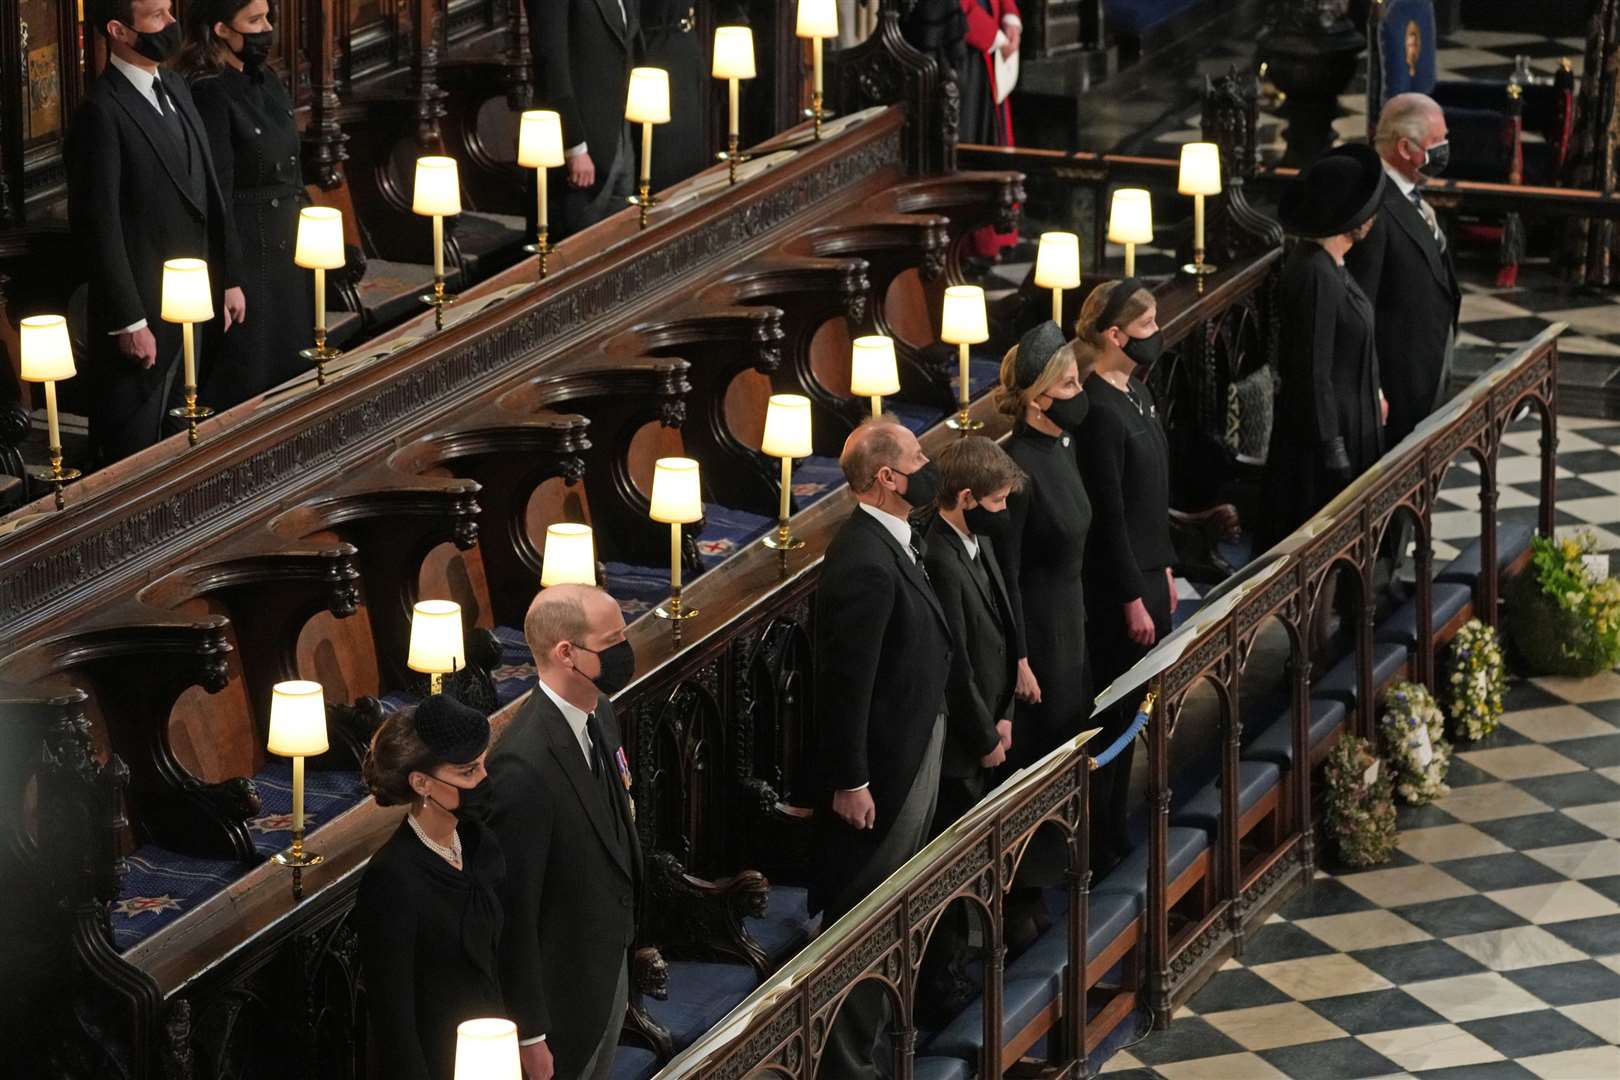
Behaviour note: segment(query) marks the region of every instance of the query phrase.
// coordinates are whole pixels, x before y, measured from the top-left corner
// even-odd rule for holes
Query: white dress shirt
[[[939,519],[944,521],[960,539],[967,553],[970,560],[977,560],[979,556],[979,543],[976,535],[966,532],[959,528],[949,519],[942,514]]]
[[[111,65],[128,79],[137,91],[161,116],[165,111],[158,98],[155,84],[158,78],[157,70],[149,70],[133,64],[113,53],[109,52],[108,58]],[[146,327],[149,323],[143,318],[125,327],[109,332],[110,336],[133,333]]]
[[[860,507],[881,524],[894,538],[915,565],[916,557],[911,548],[912,532],[911,524],[907,519],[879,509],[869,504],[861,503]]]
[[[1382,165],[1387,178],[1396,186],[1403,198],[1411,202],[1418,185],[1391,167],[1386,160]],[[1415,205],[1437,241],[1444,245],[1437,218],[1433,210],[1419,192]]]

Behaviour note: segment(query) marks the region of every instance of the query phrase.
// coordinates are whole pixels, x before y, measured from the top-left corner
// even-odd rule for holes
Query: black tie
[[[184,135],[182,125],[169,93],[160,78],[155,77],[153,84],[154,93],[162,116],[173,134],[184,143]]]
[[[923,563],[924,551],[923,538],[921,532],[913,526],[910,533],[909,549],[917,565],[921,567]]]
[[[979,546],[969,560],[971,569],[978,581],[986,590],[990,590],[990,581],[987,570],[984,564],[984,554],[982,546]]]
[[[1411,191],[1409,196],[1410,200],[1430,231],[1441,251],[1444,252],[1446,248],[1446,240],[1444,234],[1439,228],[1437,218],[1430,217],[1430,211],[1427,211],[1420,190],[1414,187]]]
[[[588,746],[588,755],[593,775],[600,779],[602,774],[600,755],[598,749],[599,744],[598,731],[594,713],[589,713],[586,719],[586,739]]]

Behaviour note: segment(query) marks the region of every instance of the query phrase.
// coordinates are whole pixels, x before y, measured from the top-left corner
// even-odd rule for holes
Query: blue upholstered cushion
[[[1218,540],[1215,546],[1216,554],[1235,570],[1241,569],[1253,561],[1256,554],[1254,533],[1242,532],[1236,540]]]
[[[612,1080],[648,1080],[658,1071],[658,1062],[656,1056],[649,1050],[639,1047],[619,1046],[616,1051],[611,1074]]]
[[[1280,768],[1275,762],[1247,760],[1239,762],[1238,781],[1239,814],[1247,812],[1268,792],[1276,788],[1280,780]],[[1221,817],[1221,789],[1218,779],[1204,786],[1173,815],[1172,820],[1175,824],[1192,826],[1212,833],[1219,828]]]
[[[153,844],[139,846],[126,860],[127,871],[121,886],[118,899],[111,905],[110,918],[114,945],[121,952],[129,950],[146,937],[184,915],[243,875],[249,867],[240,861],[197,858],[168,850]]]
[[[1414,649],[1417,644],[1416,613],[1416,597],[1388,616],[1375,627],[1375,641],[1381,643],[1393,643]],[[1464,609],[1471,602],[1472,590],[1467,585],[1451,582],[1437,582],[1432,589],[1432,628],[1439,628]]]
[[[290,759],[272,757],[253,779],[262,799],[261,814],[247,822],[256,850],[267,857],[291,845],[292,788]],[[306,770],[304,796],[306,831],[313,833],[367,796],[366,788],[357,772],[314,770]]]
[[[1145,33],[1197,4],[1200,0],[1105,0],[1104,7],[1106,25],[1114,31],[1135,34]]]
[[[1357,699],[1358,687],[1355,652],[1352,651],[1319,679],[1313,680],[1312,689],[1313,696],[1329,698],[1353,705]],[[1373,646],[1373,687],[1375,692],[1387,685],[1406,661],[1407,649],[1403,646],[1381,641]]]
[[[1089,957],[1099,954],[1117,939],[1138,915],[1141,908],[1137,897],[1121,892],[1094,894],[1090,897],[1088,916],[1087,951]]]
[[[756,979],[753,970],[743,965],[676,961],[669,964],[669,993],[667,1001],[645,1000],[647,1012],[669,1031],[677,1051],[686,1047],[714,1026],[756,987]]]
[[[1101,896],[1119,894],[1135,897],[1139,905],[1145,905],[1150,847],[1150,843],[1143,843],[1134,849],[1093,891],[1094,902]],[[1168,829],[1168,877],[1172,880],[1187,868],[1200,852],[1208,848],[1208,835],[1203,829],[1173,826]]]
[[[773,964],[779,964],[794,955],[808,943],[814,928],[819,922],[819,916],[812,918],[807,909],[807,890],[791,886],[773,886],[768,895],[765,917],[745,919],[746,929],[755,942],[759,944]]]
[[[1244,759],[1273,762],[1282,767],[1290,767],[1293,761],[1292,708],[1285,706],[1280,713],[1274,713],[1271,721],[1260,734],[1242,749]],[[1314,698],[1310,700],[1309,742],[1313,749],[1344,722],[1346,714],[1345,703],[1336,699]]]
[[[1055,974],[1015,975],[1018,964],[1009,967],[1004,980],[1002,1017],[1004,1038],[1009,1038],[1021,1030],[1061,992],[1061,979]],[[983,998],[971,1005],[929,1042],[925,1049],[928,1054],[957,1057],[965,1061],[976,1062],[983,1044]]]
[[[973,1075],[973,1069],[962,1059],[951,1057],[921,1057],[914,1060],[913,1067],[914,1080],[969,1080]]]
[[[1383,14],[1378,25],[1378,39],[1376,43],[1384,76],[1384,100],[1397,94],[1412,91],[1427,93],[1432,90],[1437,76],[1435,20],[1432,0],[1384,0]],[[1415,35],[1413,63],[1408,63],[1408,33]]]
[[[1529,547],[1535,532],[1534,525],[1525,521],[1497,522],[1497,551],[1498,573],[1502,572]],[[1466,584],[1471,587],[1476,585],[1482,566],[1482,541],[1476,538],[1436,575],[1436,581]]]

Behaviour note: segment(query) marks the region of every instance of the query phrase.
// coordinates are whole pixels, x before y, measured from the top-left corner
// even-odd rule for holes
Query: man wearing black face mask
[[[211,342],[205,353],[204,397],[212,407],[228,409],[308,370],[298,352],[313,345],[313,305],[308,272],[294,264],[299,213],[307,203],[300,160],[300,140],[291,97],[269,64],[276,38],[267,0],[195,0],[187,6],[187,46],[177,65],[191,82],[196,105],[206,127],[219,181],[244,258],[243,291],[253,310],[274,316],[254,319]]]
[[[830,925],[922,847],[933,821],[945,732],[944,701],[953,648],[946,618],[925,571],[921,537],[908,520],[910,512],[931,506],[940,490],[937,472],[910,431],[886,416],[864,422],[846,441],[839,463],[859,504],[827,549],[815,601],[813,643],[815,664],[816,764],[818,811],[809,908],[824,913],[823,926]],[[831,1033],[821,1074],[851,1080],[875,1076],[875,1045],[889,1008],[881,990],[870,982],[856,989]]]
[[[163,261],[180,257],[206,258],[221,324],[226,331],[245,318],[245,301],[239,282],[240,254],[213,166],[207,133],[184,81],[158,67],[178,53],[181,31],[170,13],[170,0],[92,0],[91,21],[107,40],[108,66],[91,84],[71,124],[66,151],[70,221],[87,269],[90,354],[87,375],[92,451],[101,463],[126,456],[156,441],[164,429],[177,429],[167,410],[183,404],[179,325],[160,320]]]
[[[565,584],[544,589],[529,607],[524,634],[536,660],[538,685],[490,758],[490,822],[506,854],[508,871],[501,899],[507,915],[501,950],[501,978],[508,1016],[517,1024],[524,1071],[530,1080],[558,1077],[604,1080],[610,1074],[628,995],[628,951],[634,939],[642,859],[634,827],[629,768],[609,698],[632,679],[635,661],[618,604],[603,589]]]

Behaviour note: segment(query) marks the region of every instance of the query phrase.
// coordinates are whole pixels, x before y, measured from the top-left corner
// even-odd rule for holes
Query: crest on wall
[[[1410,77],[1416,78],[1418,63],[1421,57],[1422,49],[1422,32],[1417,20],[1412,20],[1407,23],[1404,34],[1405,44],[1405,58]]]

